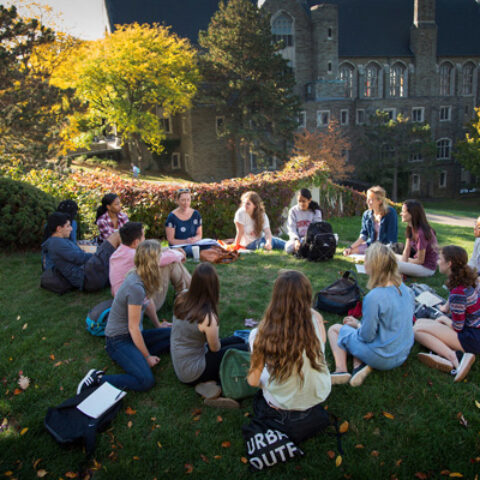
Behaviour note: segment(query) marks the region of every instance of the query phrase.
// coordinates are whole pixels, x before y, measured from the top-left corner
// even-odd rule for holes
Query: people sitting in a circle
[[[100,290],[109,284],[109,259],[120,244],[120,237],[118,232],[113,233],[97,250],[94,254],[84,252],[70,237],[72,229],[68,215],[60,212],[55,212],[48,217],[44,240],[42,244],[42,252],[46,263],[45,267],[59,273],[69,282],[72,287],[89,292]]]
[[[122,243],[110,258],[110,271],[109,276],[111,287],[112,295],[115,296],[127,275],[135,266],[134,261],[136,250],[139,244],[145,240],[144,228],[141,222],[127,222],[119,231]],[[158,290],[151,299],[157,311],[162,307],[165,301],[168,291],[170,282],[177,294],[190,286],[191,276],[183,264],[185,257],[183,250],[164,248],[161,253],[160,261],[159,265],[161,281],[160,286]]]
[[[193,256],[191,243],[192,245],[202,239],[202,219],[200,213],[191,207],[191,192],[189,188],[180,188],[175,195],[175,200],[178,206],[168,215],[165,226],[167,240],[170,246],[181,245],[188,244],[182,247],[185,251],[188,258]]]
[[[234,221],[236,229],[235,244],[250,250],[256,250],[262,248],[266,250],[278,249],[282,251],[285,247],[286,242],[279,238],[272,236],[269,220],[262,200],[256,192],[248,191],[241,196],[241,205],[235,214]]]
[[[417,277],[428,277],[434,275],[437,266],[438,254],[438,246],[435,232],[428,223],[424,209],[421,203],[416,200],[406,200],[402,206],[401,217],[403,222],[407,224],[405,236],[406,240],[402,255],[397,255],[398,264],[400,273],[410,276]]]
[[[403,284],[394,253],[389,247],[379,242],[375,242],[366,250],[365,270],[369,278],[367,286],[372,290],[363,298],[361,322],[352,316],[345,317],[342,324],[332,325],[328,331],[329,342],[335,361],[335,370],[332,374],[332,384],[350,383],[351,386],[359,386],[373,369],[388,370],[398,367],[406,360],[414,342],[413,328],[414,300],[412,291]],[[347,367],[347,356],[349,352],[353,357],[353,373],[349,373]]]
[[[299,193],[297,199],[297,205],[293,206],[289,211],[287,224],[289,239],[285,246],[285,251],[290,254],[298,252],[299,248],[307,233],[308,227],[311,223],[322,221],[322,212],[318,203],[312,200],[312,195],[309,189],[302,188]]]
[[[162,327],[157,316],[155,305],[149,300],[158,290],[161,284],[161,272],[158,266],[160,260],[161,250],[160,242],[153,240],[146,240],[138,245],[135,255],[135,269],[129,273],[115,296],[108,318],[105,330],[107,353],[126,373],[105,375],[103,371],[91,369],[78,385],[77,394],[85,388],[101,384],[106,381],[118,388],[124,390],[145,391],[151,389],[154,385],[155,381],[152,369],[160,360],[158,355],[169,352],[171,328]],[[156,328],[143,331],[143,313],[146,313]]]
[[[99,231],[99,236],[98,240],[100,244],[107,239],[112,233],[116,232],[128,221],[128,217],[125,213],[121,211],[122,207],[120,199],[116,193],[110,193],[103,196],[101,203],[96,212],[96,221]]]
[[[175,302],[171,340],[171,357],[174,370],[179,380],[190,385],[196,385],[196,391],[204,397],[206,405],[233,408],[238,407],[238,403],[234,399],[220,397],[221,391],[219,374],[221,361],[227,350],[233,348],[243,350],[248,350],[248,346],[243,339],[234,335],[220,340],[219,333],[219,316],[218,312],[219,292],[219,280],[214,267],[209,263],[202,263],[195,268],[189,290],[178,295]]]
[[[314,435],[325,427],[325,414],[322,404],[331,392],[331,380],[325,357],[325,349],[326,335],[322,316],[311,309],[312,289],[310,282],[303,273],[291,270],[281,272],[275,282],[271,299],[263,318],[257,329],[253,330],[250,336],[252,352],[250,369],[247,380],[250,385],[262,387],[254,399],[254,417],[261,422],[266,420],[268,425],[285,433],[296,443],[300,442]]]
[[[374,242],[378,241],[384,244],[396,243],[398,238],[398,217],[394,208],[388,205],[386,197],[386,191],[380,186],[374,186],[367,191],[366,200],[368,209],[363,213],[362,218],[361,229],[359,238],[349,247],[344,250],[343,254],[347,256],[353,254],[365,254],[366,249]]]
[[[448,303],[441,309],[446,313],[451,312],[451,318],[445,315],[434,320],[428,319],[418,319],[414,327],[415,339],[421,344],[435,353],[418,353],[419,360],[431,367],[436,368],[442,371],[455,373],[455,382],[460,382],[465,378],[475,360],[475,354],[480,354],[480,302],[477,272],[467,265],[468,257],[466,252],[462,247],[450,245],[442,248],[438,261],[439,272],[447,276],[447,286],[450,291]],[[458,352],[463,352],[459,359]]]

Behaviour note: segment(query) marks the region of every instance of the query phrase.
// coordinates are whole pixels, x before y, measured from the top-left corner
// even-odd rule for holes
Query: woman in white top
[[[241,198],[241,205],[235,214],[234,221],[236,228],[235,244],[251,250],[263,248],[267,250],[277,249],[282,250],[284,249],[286,242],[279,238],[272,236],[269,220],[266,214],[263,202],[258,194],[252,191],[248,191],[243,194]]]
[[[324,351],[326,335],[322,316],[311,309],[312,289],[310,282],[304,274],[297,271],[290,270],[281,272],[275,283],[270,303],[259,326],[253,341],[251,364],[247,380],[251,386],[261,386],[262,390],[255,396],[254,407],[255,417],[261,421],[265,419],[276,428],[286,434],[295,442],[299,442],[316,434],[325,427],[326,413],[321,404],[329,395],[331,388],[330,374],[325,360]]]

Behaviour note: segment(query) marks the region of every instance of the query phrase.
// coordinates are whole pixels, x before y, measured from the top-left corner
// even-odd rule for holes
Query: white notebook
[[[126,392],[119,389],[107,382],[105,382],[97,389],[76,406],[80,411],[92,418],[97,418],[126,395]]]

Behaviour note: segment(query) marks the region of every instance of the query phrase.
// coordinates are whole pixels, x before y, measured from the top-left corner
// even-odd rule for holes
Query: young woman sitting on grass
[[[425,319],[418,319],[414,326],[415,338],[419,343],[436,353],[418,353],[419,360],[431,367],[447,372],[456,371],[454,382],[459,382],[465,378],[475,360],[475,354],[480,354],[480,300],[477,282],[477,273],[467,265],[468,257],[466,251],[460,247],[451,245],[442,248],[439,258],[438,263],[440,273],[447,275],[447,286],[450,290],[449,301],[444,309],[445,313],[451,312],[451,319],[444,315],[435,320]],[[464,352],[459,362],[457,352]]]
[[[295,442],[300,442],[316,434],[325,427],[325,414],[322,404],[329,395],[331,388],[330,374],[324,356],[326,336],[322,316],[311,309],[312,289],[310,282],[303,273],[291,270],[281,272],[275,282],[271,300],[258,329],[253,330],[250,339],[252,348],[251,365],[247,380],[250,385],[262,387],[254,399],[254,416],[260,420],[264,420],[286,434]]]
[[[403,284],[399,273],[395,256],[388,246],[376,242],[367,249],[364,268],[369,276],[368,286],[371,290],[363,300],[361,321],[349,316],[344,318],[343,325],[335,324],[329,328],[328,335],[336,366],[331,378],[333,384],[343,384],[349,382],[351,386],[359,386],[373,369],[388,370],[398,367],[405,361],[414,342],[413,329],[414,299],[411,290]],[[353,356],[353,374],[347,372],[347,353]]]
[[[424,209],[421,203],[416,200],[406,200],[402,206],[401,216],[402,222],[407,223],[406,232],[406,243],[402,255],[397,255],[398,264],[400,273],[410,276],[417,277],[428,277],[434,275],[437,266],[438,252],[437,240],[435,232],[428,223]]]
[[[380,186],[374,186],[367,190],[366,201],[368,209],[363,213],[360,234],[359,238],[349,247],[344,250],[343,254],[346,256],[353,254],[365,254],[366,249],[374,242],[378,241],[384,244],[395,243],[398,238],[398,219],[397,214],[394,208],[388,205],[386,197],[386,191]]]
[[[85,388],[94,385],[98,385],[106,381],[123,390],[145,391],[150,389],[154,386],[155,380],[151,369],[160,361],[158,354],[169,352],[171,328],[161,327],[153,303],[149,300],[158,290],[163,282],[161,277],[163,270],[158,267],[162,250],[160,244],[157,240],[146,240],[139,244],[136,250],[134,261],[136,267],[127,276],[115,296],[105,329],[106,341],[106,351],[113,360],[126,371],[122,374],[104,375],[103,371],[91,369],[78,385],[77,394]],[[145,311],[157,328],[143,331],[143,315]]]
[[[105,194],[101,201],[101,205],[97,208],[96,217],[96,221],[99,231],[99,243],[104,241],[113,233],[118,231],[124,224],[128,222],[128,217],[125,213],[121,211],[122,206],[120,199],[117,194],[113,193]]]
[[[227,350],[233,348],[244,350],[248,350],[248,345],[239,337],[234,336],[219,339],[219,318],[218,313],[219,291],[219,281],[215,268],[209,263],[201,263],[194,271],[189,289],[179,294],[175,300],[170,352],[175,373],[180,381],[187,384],[196,385],[195,391],[204,397],[206,405],[230,408],[238,408],[238,404],[234,399],[220,397],[222,387],[218,386],[220,365],[223,357]]]
[[[311,191],[305,188],[302,188],[297,197],[297,205],[293,206],[289,211],[287,224],[288,228],[289,240],[285,246],[285,251],[292,254],[298,252],[301,244],[306,235],[308,228],[311,223],[322,221],[322,212],[317,202],[313,201]]]
[[[269,220],[262,200],[256,192],[250,191],[244,193],[241,197],[241,206],[235,213],[234,221],[236,228],[235,244],[244,247],[249,250],[256,250],[262,248],[266,250],[278,249],[283,250],[285,246],[286,242],[280,238],[272,237]]]

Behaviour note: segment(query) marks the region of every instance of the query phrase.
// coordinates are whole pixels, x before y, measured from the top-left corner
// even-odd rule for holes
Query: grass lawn
[[[383,479],[442,478],[446,471],[461,473],[464,478],[473,479],[480,470],[480,410],[474,402],[480,400],[480,363],[474,366],[466,382],[457,385],[449,375],[425,367],[415,357],[420,348],[415,344],[407,363],[390,372],[373,372],[361,387],[335,386],[326,403],[330,411],[349,423],[349,430],[343,438],[344,456],[339,468],[326,452],[337,450],[335,438],[322,435],[303,443],[306,458],[273,468],[261,478]],[[39,289],[40,262],[38,253],[2,255],[0,262],[0,304],[2,335],[0,350],[0,423],[0,478],[35,479],[39,469],[48,472],[44,478],[72,478],[82,463],[84,455],[79,447],[61,448],[42,427],[46,409],[74,395],[78,382],[89,368],[108,369],[108,373],[119,372],[104,350],[104,339],[91,336],[85,329],[85,317],[90,307],[109,297],[108,289],[97,294],[69,293],[61,297]],[[242,461],[245,451],[240,429],[251,409],[251,400],[243,400],[240,412],[205,408],[192,388],[181,384],[174,375],[169,356],[164,356],[155,368],[156,386],[148,393],[128,393],[124,400],[124,407],[107,433],[98,436],[95,458],[86,465],[97,469],[91,472],[94,479],[158,479],[183,477],[193,467],[192,477],[218,479],[230,478],[247,479],[251,475]],[[225,336],[242,327],[246,318],[260,319],[269,299],[274,279],[280,268],[301,269],[311,280],[315,292],[338,278],[338,272],[352,267],[350,261],[342,258],[340,247],[333,261],[316,264],[298,260],[279,252],[245,255],[234,264],[217,266],[221,282],[221,334]],[[473,229],[435,225],[440,244],[456,243],[473,250]],[[360,218],[331,220],[345,247],[357,237]],[[32,380],[31,385],[25,392],[14,395],[20,370]],[[438,274],[424,282],[436,287],[443,294],[443,278]],[[171,294],[159,318],[171,318],[172,300]],[[340,320],[338,316],[325,314],[327,326]],[[137,412],[132,415],[125,414],[128,406]],[[332,367],[332,357],[327,347],[327,357]],[[468,424],[459,422],[462,414]],[[365,286],[366,277],[361,275],[361,282]]]
[[[473,218],[477,218],[480,214],[480,196],[473,196],[471,197],[461,198],[456,200],[448,199],[428,200],[422,201],[423,204],[428,213],[444,215],[458,215]]]

